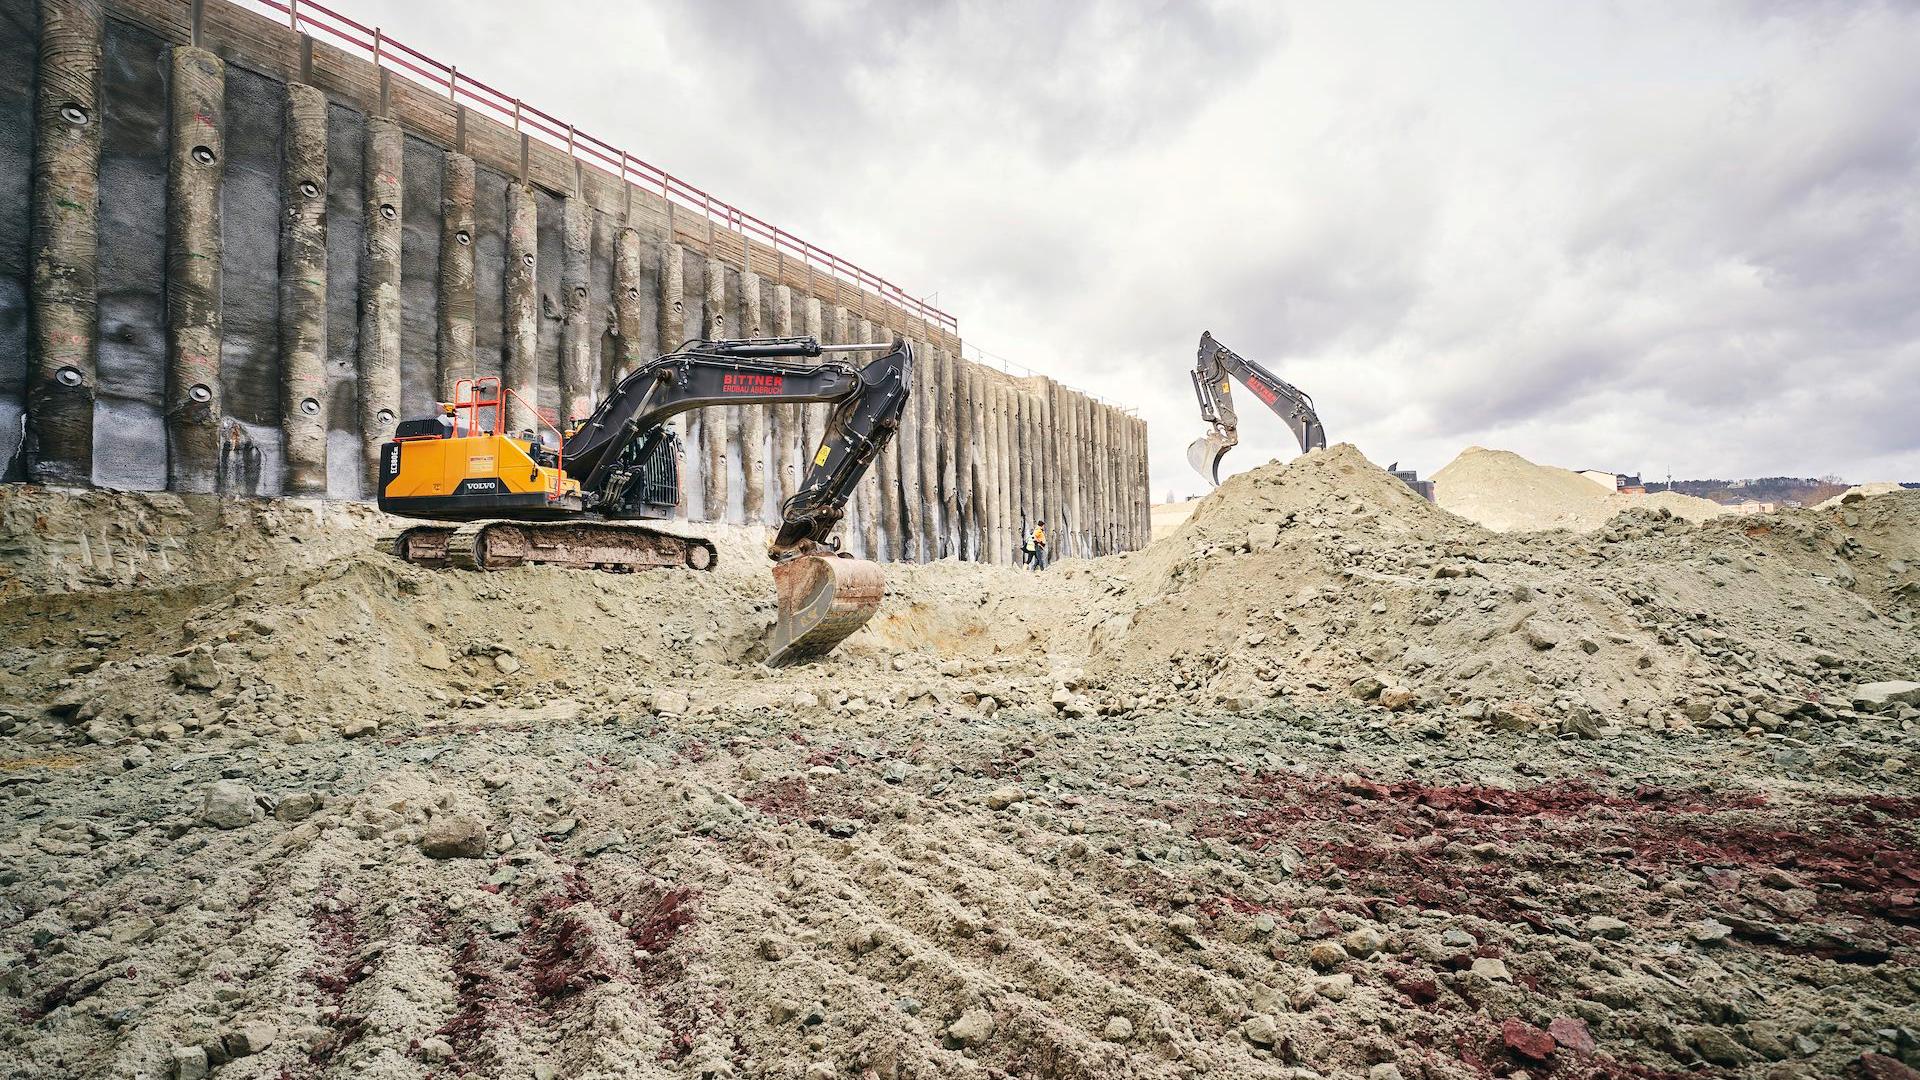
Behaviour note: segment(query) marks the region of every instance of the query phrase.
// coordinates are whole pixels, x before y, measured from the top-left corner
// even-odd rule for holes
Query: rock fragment
[[[986,1041],[993,1033],[995,1025],[992,1014],[985,1009],[976,1007],[964,1010],[960,1017],[950,1024],[947,1030],[948,1037],[964,1046],[976,1046]]]
[[[1497,958],[1481,957],[1473,961],[1470,970],[1472,975],[1492,982],[1512,982],[1511,974],[1503,961]]]
[[[1552,1035],[1517,1018],[1508,1018],[1501,1023],[1501,1035],[1503,1044],[1518,1055],[1536,1062],[1545,1062],[1554,1052],[1556,1044]]]
[[[1587,920],[1585,927],[1589,935],[1612,940],[1620,940],[1626,938],[1632,929],[1629,924],[1615,917],[1603,915],[1594,915]]]
[[[174,682],[186,689],[201,692],[210,692],[218,688],[224,683],[226,676],[225,669],[215,660],[212,650],[203,644],[195,648],[175,662],[171,673]]]
[[[1280,1033],[1277,1023],[1271,1015],[1263,1014],[1256,1014],[1242,1023],[1241,1034],[1248,1042],[1257,1046],[1270,1047],[1280,1040]]]
[[[210,1065],[206,1050],[198,1045],[188,1047],[173,1047],[171,1054],[171,1073],[173,1080],[204,1080],[210,1075]]]
[[[262,1052],[274,1043],[278,1036],[278,1029],[272,1023],[260,1020],[255,1020],[242,1023],[227,1032],[221,1040],[229,1059],[237,1059]]]
[[[1564,1048],[1576,1054],[1587,1055],[1595,1052],[1597,1045],[1589,1030],[1587,1023],[1581,1019],[1569,1017],[1555,1017],[1549,1023],[1547,1032],[1559,1047]]]
[[[1862,684],[1854,688],[1851,695],[1852,704],[1856,709],[1876,710],[1892,704],[1920,705],[1920,683],[1901,680],[1893,680]]]
[[[1351,973],[1342,973],[1315,978],[1312,982],[1312,987],[1315,994],[1328,1000],[1337,1002],[1345,1000],[1350,994],[1354,985],[1354,979]]]
[[[309,817],[321,807],[322,801],[318,795],[310,792],[296,792],[281,799],[274,809],[274,817],[278,820],[290,823],[297,823]]]
[[[231,780],[220,780],[208,786],[203,793],[196,814],[196,819],[200,824],[221,829],[233,829],[243,827],[265,818],[256,793],[244,784]]]
[[[1689,928],[1689,936],[1699,945],[1715,945],[1723,943],[1731,937],[1733,931],[1732,927],[1715,919],[1707,918],[1692,924]]]
[[[484,856],[487,850],[486,830],[479,818],[468,813],[440,814],[431,820],[422,834],[419,845],[423,853],[432,859],[476,858]]]

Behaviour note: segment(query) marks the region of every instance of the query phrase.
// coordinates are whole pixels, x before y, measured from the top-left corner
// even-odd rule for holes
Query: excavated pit
[[[0,1061],[16,1076],[244,1078],[514,1076],[1430,1077],[1893,1076],[1920,1064],[1920,827],[1912,777],[1920,747],[1920,578],[1920,493],[1866,495],[1818,509],[1692,523],[1640,504],[1580,532],[1494,532],[1419,499],[1345,445],[1234,477],[1148,551],[1032,571],[951,563],[891,567],[880,615],[817,664],[761,668],[774,600],[757,533],[711,528],[721,559],[714,573],[597,574],[535,567],[476,575],[409,567],[372,549],[388,522],[353,504],[0,489]]]

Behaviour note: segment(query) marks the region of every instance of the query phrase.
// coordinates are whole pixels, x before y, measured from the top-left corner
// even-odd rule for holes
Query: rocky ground
[[[0,1074],[21,1077],[1370,1077],[1912,1076],[1920,1056],[1920,649],[1920,495],[1879,495],[1817,510],[1701,523],[1636,511],[1588,533],[1492,533],[1429,505],[1339,446],[1233,479],[1148,552],[1030,572],[949,564],[895,569],[881,617],[824,663],[772,673],[758,667],[773,596],[749,537],[729,537],[715,574],[452,573],[411,569],[370,551],[378,520],[359,508],[0,489],[0,968]]]

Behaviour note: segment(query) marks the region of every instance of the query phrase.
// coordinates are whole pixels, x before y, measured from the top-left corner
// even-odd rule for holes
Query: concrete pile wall
[[[916,393],[901,430],[853,500],[845,534],[856,552],[886,559],[1015,561],[1022,530],[1044,517],[1060,554],[1095,554],[1142,547],[1149,539],[1144,423],[1043,377],[1019,379],[963,359],[955,335],[598,170],[353,56],[217,0],[206,2],[196,40],[191,5],[160,0],[0,0],[0,451],[10,480],[183,492],[371,498],[378,447],[401,417],[428,413],[458,379],[495,374],[556,426],[583,415],[620,375],[689,338],[813,334],[830,343],[907,337],[917,349]],[[684,513],[698,520],[773,522],[822,434],[825,406],[709,409],[682,417]],[[517,429],[535,421],[524,409],[508,418]]]

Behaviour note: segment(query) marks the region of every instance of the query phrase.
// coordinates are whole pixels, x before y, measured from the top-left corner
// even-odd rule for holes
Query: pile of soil
[[[1535,464],[1509,451],[1469,447],[1432,477],[1439,506],[1498,533],[1560,529],[1587,532],[1603,527],[1613,516],[1632,509],[1663,510],[1692,523],[1731,512],[1709,500],[1673,493],[1635,494],[1612,492],[1573,471]]]
[[[724,533],[714,573],[452,572],[406,567],[373,549],[388,523],[360,507],[0,489],[11,597],[0,613],[0,1051],[9,1076],[286,1077],[1428,1077],[1892,1076],[1918,1065],[1920,812],[1909,777],[1920,758],[1920,494],[1881,494],[1825,510],[1691,523],[1658,511],[1621,514],[1590,533],[1496,534],[1426,503],[1348,446],[1234,477],[1148,551],[1031,571],[950,563],[892,568],[881,614],[822,663],[774,672],[758,666],[774,607],[759,535]]]
[[[1356,690],[1370,701],[1384,692],[1396,711],[1587,731],[1606,724],[1745,726],[1756,713],[1776,718],[1839,701],[1855,679],[1907,678],[1920,664],[1914,620],[1920,593],[1920,494],[1881,496],[1856,511],[1794,511],[1758,518],[1717,517],[1697,527],[1662,510],[1634,509],[1588,534],[1499,534],[1476,526],[1430,505],[1344,444],[1236,477],[1207,499],[1173,537],[1126,561],[1128,627],[1099,641],[1101,673],[1167,702],[1196,687],[1220,703]]]

